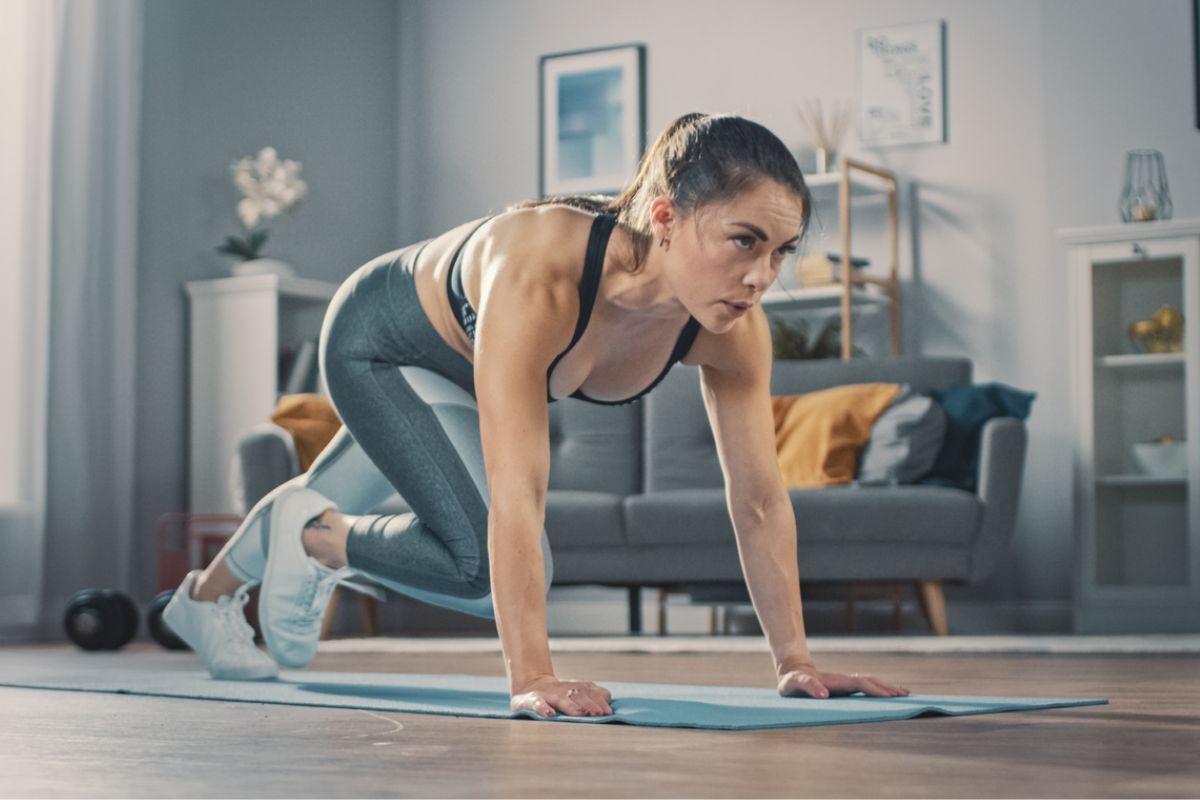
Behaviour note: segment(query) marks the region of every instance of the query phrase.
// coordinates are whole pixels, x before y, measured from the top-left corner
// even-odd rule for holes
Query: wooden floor
[[[313,797],[1200,797],[1200,659],[1194,656],[820,655],[821,670],[869,672],[919,693],[1106,697],[1110,705],[961,717],[930,717],[882,723],[734,732],[468,718],[0,688],[0,796],[5,797]],[[773,686],[771,663],[763,654],[648,655],[556,654],[559,677],[604,680]],[[435,672],[504,675],[498,655],[319,655],[312,670]],[[191,654],[169,654],[144,644],[126,649],[132,662],[193,670],[198,663]],[[67,648],[43,646],[37,657],[58,658]],[[4,648],[0,655],[27,657],[33,648]]]

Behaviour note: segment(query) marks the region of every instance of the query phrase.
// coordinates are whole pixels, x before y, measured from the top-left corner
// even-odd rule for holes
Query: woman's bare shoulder
[[[489,238],[491,247],[488,257],[495,262],[510,264],[526,277],[531,273],[542,275],[545,279],[572,278],[577,282],[582,265],[593,216],[585,211],[566,206],[549,205],[507,211],[497,217],[492,224]]]
[[[481,255],[488,262],[484,270],[475,352],[476,364],[488,368],[497,363],[505,371],[517,370],[520,364],[534,364],[533,373],[542,374],[555,356],[566,348],[573,334],[579,314],[578,286],[591,216],[584,212],[557,207],[511,210],[495,220],[496,225],[488,235],[487,251]]]

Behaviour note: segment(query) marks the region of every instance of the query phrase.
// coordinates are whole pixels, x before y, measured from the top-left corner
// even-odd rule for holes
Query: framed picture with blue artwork
[[[570,194],[616,193],[632,180],[645,145],[645,46],[634,44],[543,55],[540,59],[539,193],[541,197]]]

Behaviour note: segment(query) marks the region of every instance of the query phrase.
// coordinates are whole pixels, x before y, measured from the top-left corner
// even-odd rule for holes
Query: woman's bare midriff
[[[611,401],[628,399],[650,385],[666,365],[685,320],[639,317],[608,302],[605,288],[620,278],[621,266],[614,261],[611,245],[606,255],[600,289],[586,329],[580,340],[557,364],[550,378],[550,394],[558,400],[580,389],[590,398]],[[431,240],[422,253],[413,273],[419,300],[434,329],[450,347],[474,364],[473,345],[453,314],[446,291],[446,281],[452,255],[460,242],[483,220],[476,220],[457,227]],[[506,223],[503,213],[479,229],[472,237],[464,253],[463,268],[464,291],[473,309],[481,309],[480,286],[486,265],[476,254],[486,249],[474,246],[491,235],[492,228]],[[567,261],[575,285],[581,280],[592,216],[580,212],[564,216],[563,235],[554,238],[579,256]],[[564,322],[573,331],[576,319]],[[547,275],[548,281],[560,277]],[[684,363],[694,363],[690,357]]]

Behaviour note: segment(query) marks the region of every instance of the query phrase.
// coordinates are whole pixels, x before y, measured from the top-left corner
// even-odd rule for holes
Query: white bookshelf
[[[1075,413],[1074,446],[1075,571],[1074,592],[1076,633],[1200,632],[1200,219],[1059,230],[1058,237],[1066,245],[1070,272],[1073,343],[1072,407]],[[1141,353],[1126,332],[1133,321],[1148,318],[1164,303],[1181,309],[1185,318],[1184,353]],[[1133,457],[1132,445],[1165,435],[1187,442],[1187,471],[1184,477],[1144,474]]]
[[[312,280],[262,275],[189,282],[185,284],[190,310],[189,381],[189,511],[207,513],[234,513],[231,489],[231,464],[239,437],[253,426],[269,421],[287,376],[279,374],[279,357],[284,350],[296,350],[303,341],[318,339],[326,308],[336,290],[336,285]]]

